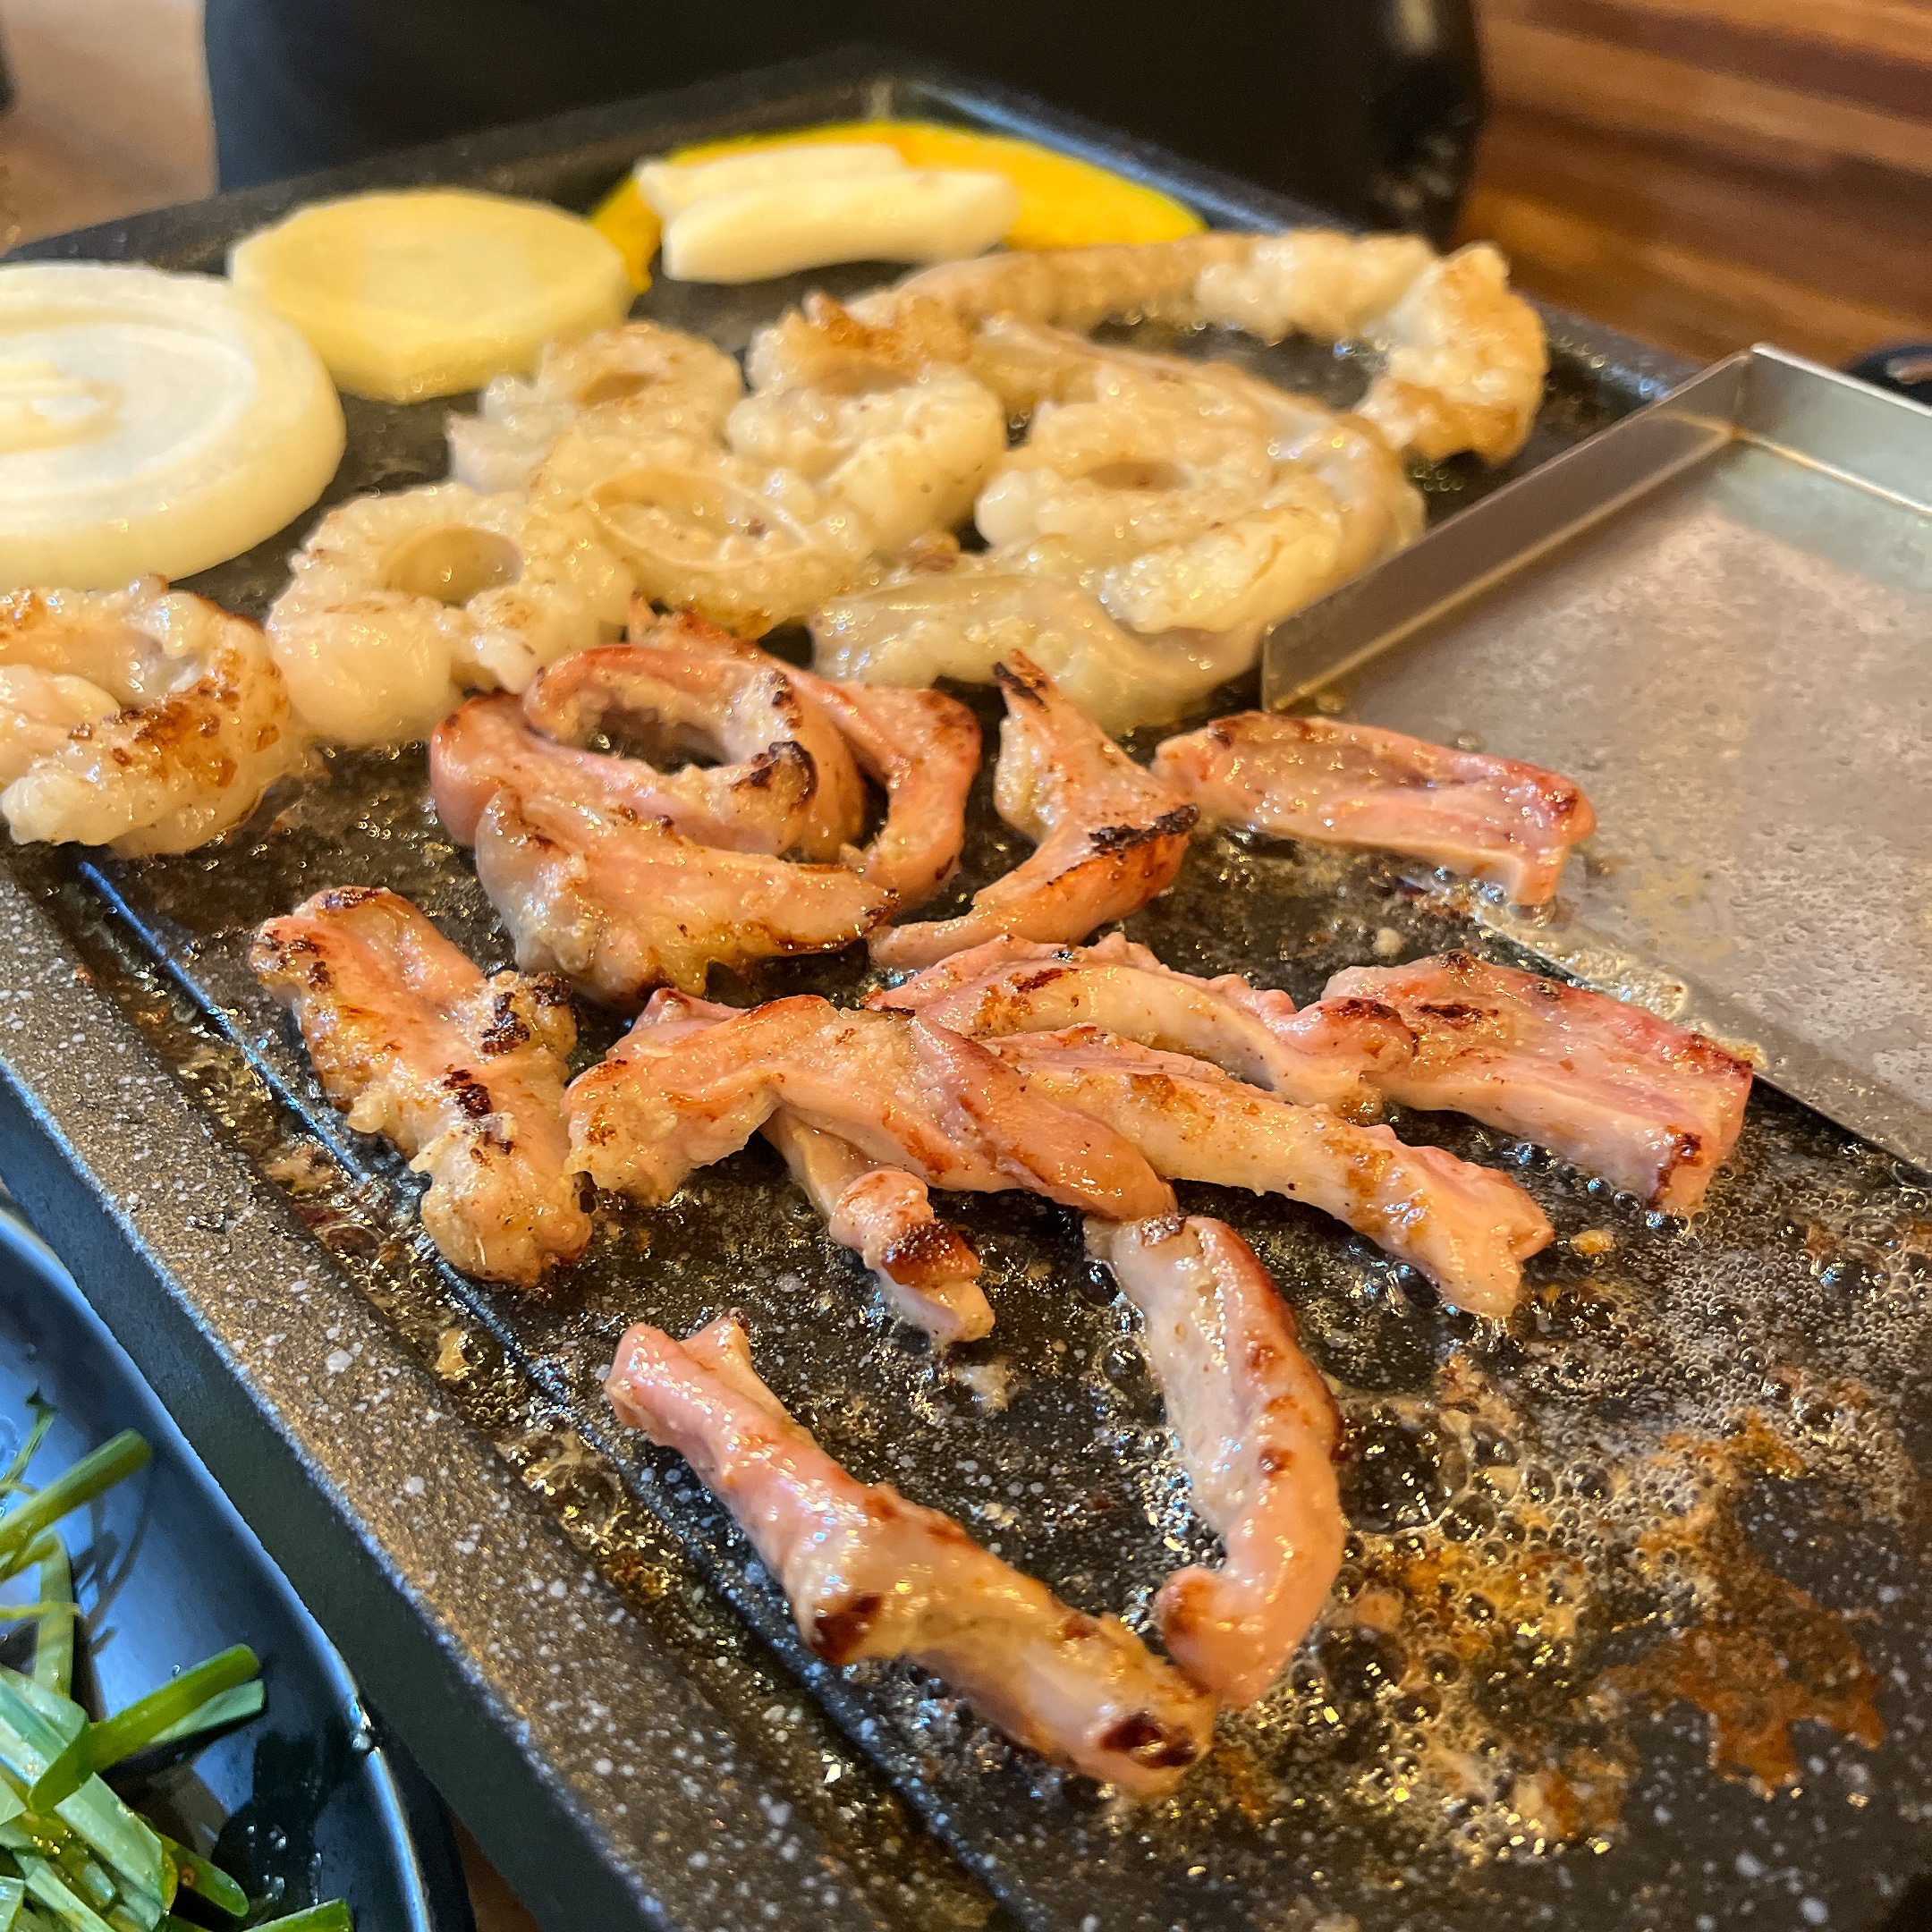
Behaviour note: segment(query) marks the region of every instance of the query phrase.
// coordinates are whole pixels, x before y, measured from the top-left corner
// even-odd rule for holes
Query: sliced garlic
[[[715,159],[682,163],[673,160],[646,160],[637,163],[633,174],[640,194],[662,219],[670,220],[698,201],[716,194],[809,180],[868,176],[907,172],[907,163],[894,148],[883,142],[835,142],[729,155]]]
[[[633,295],[622,252],[587,222],[547,204],[460,190],[424,190],[367,194],[311,205],[235,244],[229,254],[229,275],[302,330],[345,390],[380,400],[405,402],[470,391],[502,373],[527,374],[552,338],[580,336],[622,320]]]
[[[738,284],[846,261],[928,263],[977,255],[997,242],[1016,218],[1020,192],[1003,176],[972,171],[908,170],[842,177],[786,178],[708,196],[693,203],[666,223],[661,258],[665,276],[679,280]]]
[[[338,464],[345,440],[340,405],[322,364],[297,331],[221,279],[90,262],[0,266],[0,587],[116,588],[142,574],[184,577],[235,555],[281,530],[318,498]]]

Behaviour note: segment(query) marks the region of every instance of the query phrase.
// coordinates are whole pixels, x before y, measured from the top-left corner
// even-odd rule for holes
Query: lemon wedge
[[[345,439],[340,403],[321,362],[297,330],[221,279],[103,263],[47,263],[0,266],[0,587],[117,588],[143,573],[181,578],[238,555],[282,529],[318,499],[339,464]]]
[[[885,145],[894,148],[910,167],[921,170],[963,170],[1003,174],[1019,191],[1020,209],[1003,237],[1007,248],[1026,250],[1168,240],[1200,231],[1205,225],[1196,213],[1165,193],[1090,162],[1021,139],[931,123],[878,120],[833,123],[782,134],[733,137],[679,149],[665,158],[681,167],[817,146]]]
[[[302,330],[343,388],[377,400],[408,402],[472,390],[498,374],[529,372],[546,343],[614,325],[628,311],[633,289],[621,250],[589,223],[546,204],[459,189],[371,193],[310,205],[233,245],[227,263],[231,278]]]

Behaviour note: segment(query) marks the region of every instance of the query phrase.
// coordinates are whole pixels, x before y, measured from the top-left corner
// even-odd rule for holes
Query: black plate
[[[0,1203],[0,1461],[12,1458],[30,1420],[28,1398],[37,1393],[58,1411],[31,1472],[43,1479],[124,1428],[138,1429],[155,1451],[151,1463],[64,1524],[84,1619],[75,1690],[97,1717],[119,1709],[217,1650],[244,1641],[262,1658],[267,1715],[218,1739],[130,1796],[243,1883],[262,1918],[339,1896],[351,1905],[359,1932],[473,1932],[473,1919],[445,1813],[396,1743],[381,1740],[339,1657],[50,1250]]]
[[[1931,1198],[1924,1180],[1767,1094],[1705,1221],[1662,1227],[1563,1167],[1446,1120],[1404,1130],[1520,1168],[1565,1236],[1608,1228],[1614,1260],[1555,1249],[1533,1269],[1531,1307],[1507,1342],[1473,1331],[1368,1251],[1294,1210],[1198,1190],[1263,1249],[1359,1428],[1352,1496],[1360,1543],[1331,1632],[1171,1808],[1108,1808],[970,1730],[905,1673],[831,1673],[807,1657],[744,1545],[673,1465],[613,1429],[596,1387],[617,1331],[643,1313],[675,1326],[740,1301],[775,1384],[853,1467],[951,1509],[1085,1606],[1139,1612],[1176,1549],[1200,1548],[1116,1304],[1085,1277],[1066,1217],[1023,1199],[956,1204],[985,1240],[1000,1328],[967,1357],[1004,1356],[1020,1375],[1012,1407],[995,1414],[892,1329],[760,1151],[719,1165],[660,1215],[614,1208],[590,1259],[546,1303],[478,1292],[422,1250],[400,1162],[344,1130],[242,962],[247,926],[326,882],[379,879],[415,896],[482,961],[504,958],[504,935],[423,808],[420,752],[336,757],[292,813],[216,852],[131,866],[25,852],[0,885],[0,1122],[8,1171],[392,1718],[539,1917],[553,1927],[983,1926],[998,1909],[1054,1932],[1231,1926],[1298,1932],[1340,1911],[1371,1928],[1563,1920],[1604,1928],[1904,1924],[1932,1781],[1916,1722],[1928,1647],[1919,1491]],[[728,131],[881,112],[980,121],[1109,159],[1241,225],[1308,219],[1308,211],[970,82],[849,59],[585,114],[143,220],[44,248],[212,267],[227,238],[309,193],[387,181],[472,180],[587,205],[637,152]],[[1337,965],[1480,939],[1452,904],[1419,900],[1380,869],[1210,838],[1133,930],[1180,966],[1245,969],[1305,998]],[[1638,1681],[1605,1676],[1682,1639],[1746,1590],[1769,1641],[1829,1674],[1856,1630],[1890,1736],[1877,1752],[1801,1727],[1802,1789],[1768,1801],[1707,1770],[1701,1718],[1640,1716]],[[1556,317],[1552,394],[1523,468],[1652,394],[1683,366]],[[441,473],[440,410],[357,407],[340,492]],[[1544,1643],[1497,1586],[1550,1568],[1552,1525],[1601,1526],[1575,1642]],[[735,343],[801,284],[724,294],[658,284],[647,308]],[[1384,1645],[1366,1614],[1395,1572],[1449,1586],[1443,1642]],[[1470,1793],[1460,1817],[1410,1802],[1396,1746],[1454,1741]],[[280,540],[203,580],[214,595],[257,608],[281,580]],[[1302,345],[1267,360],[1275,374],[1345,401],[1360,367]],[[1728,1423],[1757,1407],[1790,1475],[1757,1486]],[[980,796],[962,887],[1008,863],[1014,844]],[[1666,1521],[1708,1463],[1709,1538],[1667,1550]],[[1438,515],[1495,479],[1467,464],[1426,476]],[[762,987],[858,984],[852,961],[777,971]],[[1577,1842],[1538,1853],[1537,1818],[1568,1820]],[[1764,1554],[1815,1594],[1800,1604],[1765,1580]],[[1419,1714],[1438,1697],[1462,1726],[1453,1740]]]

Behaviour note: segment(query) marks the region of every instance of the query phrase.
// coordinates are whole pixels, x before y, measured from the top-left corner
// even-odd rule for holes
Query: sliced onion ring
[[[148,572],[179,579],[234,556],[280,530],[317,500],[335,472],[345,443],[342,410],[325,369],[299,332],[222,280],[127,265],[35,263],[0,267],[0,587],[116,588]]]

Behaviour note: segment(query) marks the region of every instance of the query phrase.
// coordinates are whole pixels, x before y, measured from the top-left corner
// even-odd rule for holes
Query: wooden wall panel
[[[1492,108],[1462,227],[1504,246],[1523,286],[1671,346],[1707,356],[1764,338],[1836,363],[1890,339],[1932,336],[1932,0],[1476,0]]]

